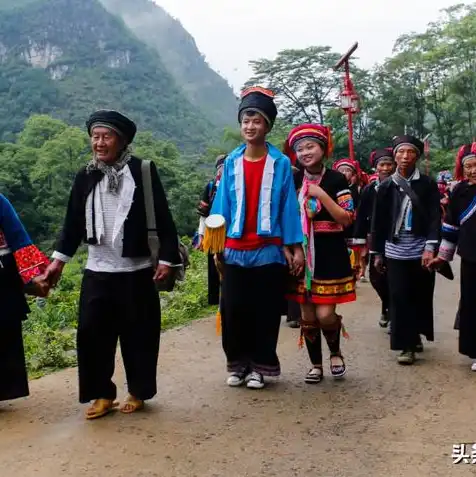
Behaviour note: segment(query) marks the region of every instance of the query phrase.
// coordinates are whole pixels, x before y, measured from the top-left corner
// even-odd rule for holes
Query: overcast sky
[[[401,34],[417,31],[424,31],[427,24],[438,19],[440,9],[459,3],[472,3],[455,0],[329,0],[325,2],[314,0],[154,0],[182,23],[195,39],[198,47],[212,67],[228,80],[237,91],[251,75],[248,62],[253,59],[274,57],[278,51],[288,48],[303,48],[313,45],[330,45],[336,52],[343,53],[356,41],[360,43],[356,53],[361,67],[369,67],[391,55],[394,42]]]

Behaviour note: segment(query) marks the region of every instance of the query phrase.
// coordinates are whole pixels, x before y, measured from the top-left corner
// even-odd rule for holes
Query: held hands
[[[51,263],[46,269],[45,273],[41,277],[44,281],[48,282],[50,288],[55,288],[61,276],[65,263],[55,258]]]
[[[437,256],[436,257],[432,259],[428,266],[429,269],[433,270],[437,270],[443,265],[448,262],[442,258],[443,257]]]
[[[433,262],[435,258],[434,255],[435,255],[433,251],[429,251],[425,250],[422,256],[422,267],[428,270],[431,270],[431,265]]]
[[[48,296],[50,289],[50,285],[48,281],[44,279],[44,276],[39,276],[32,279],[25,287],[25,293],[32,296],[44,298]]]
[[[288,246],[284,247],[284,252],[289,269],[291,274],[295,276],[299,276],[303,273],[304,267],[304,260],[305,262],[304,253],[301,245],[297,246],[291,247]]]

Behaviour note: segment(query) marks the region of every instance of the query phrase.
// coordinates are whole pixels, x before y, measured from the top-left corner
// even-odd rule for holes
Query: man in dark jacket
[[[355,224],[354,235],[355,239],[365,241],[362,257],[366,261],[368,251],[370,247],[371,235],[371,227],[377,194],[379,186],[383,182],[395,172],[395,162],[392,148],[383,148],[372,151],[370,158],[370,166],[377,172],[377,179],[366,186],[361,193],[360,201]],[[381,301],[381,315],[379,321],[379,325],[384,328],[388,327],[389,321],[388,311],[389,309],[389,299],[388,282],[386,274],[377,272],[375,268],[374,255],[369,258],[369,276],[372,286],[377,293]]]
[[[127,378],[129,395],[121,409],[126,414],[142,408],[145,400],[151,399],[157,392],[156,373],[161,327],[160,301],[153,282],[165,280],[171,272],[171,265],[180,263],[177,233],[155,165],[151,163],[151,181],[160,248],[158,265],[153,263],[149,246],[141,160],[131,155],[129,147],[136,133],[136,126],[130,119],[115,111],[102,111],[93,114],[87,122],[93,153],[91,162],[77,174],[71,192],[63,229],[46,276],[52,286],[56,284],[66,263],[72,258],[83,239],[88,245],[88,257],[81,290],[77,340],[80,403],[94,402],[85,415],[88,420],[104,416],[115,407],[116,387],[112,380],[114,370],[116,347],[119,339]]]
[[[397,361],[401,364],[414,364],[415,352],[423,350],[420,335],[424,335],[430,342],[434,340],[433,321],[433,298],[435,282],[435,274],[428,269],[439,242],[441,222],[440,199],[436,181],[418,171],[416,164],[423,151],[424,145],[419,139],[407,135],[394,138],[393,145],[393,152],[397,165],[397,171],[378,187],[372,234],[372,247],[375,254],[375,268],[382,271],[384,256],[386,261],[390,294],[391,349],[402,351]]]

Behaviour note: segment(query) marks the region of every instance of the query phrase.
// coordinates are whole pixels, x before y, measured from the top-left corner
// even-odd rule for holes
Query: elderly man
[[[429,269],[439,242],[441,221],[440,197],[436,182],[418,170],[417,161],[423,152],[424,146],[420,140],[412,136],[404,136],[393,138],[393,153],[397,167],[394,174],[380,184],[378,188],[373,217],[372,247],[376,254],[375,266],[378,271],[383,272],[383,260],[385,256],[390,295],[391,349],[402,351],[398,359],[398,364],[411,365],[415,360],[415,353],[423,350],[420,335],[424,335],[430,342],[434,340],[433,319],[433,300],[435,281],[435,275]]]
[[[161,327],[161,315],[159,298],[153,282],[164,280],[171,271],[170,265],[180,263],[177,233],[155,165],[151,163],[151,180],[160,247],[158,267],[153,264],[149,247],[143,184],[141,172],[142,161],[130,154],[129,146],[136,134],[136,124],[118,112],[102,110],[93,114],[86,123],[94,155],[88,165],[78,172],[72,188],[63,229],[51,264],[47,270],[46,277],[53,286],[57,283],[65,264],[72,258],[83,238],[88,245],[88,257],[81,290],[77,339],[79,378],[79,395],[81,403],[94,402],[85,415],[87,419],[102,417],[116,407],[116,387],[112,380],[117,342],[120,341],[129,394],[120,410],[127,414],[143,408],[145,400],[151,399],[157,392],[156,373]]]

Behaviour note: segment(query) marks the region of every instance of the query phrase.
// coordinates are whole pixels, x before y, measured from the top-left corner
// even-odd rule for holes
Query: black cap
[[[393,156],[393,152],[392,148],[383,148],[379,149],[373,150],[370,156],[370,160],[369,160],[371,168],[375,168],[378,163],[381,159],[387,158],[392,160],[393,161],[394,160]]]
[[[397,136],[393,138],[393,153],[395,154],[400,146],[405,145],[409,145],[414,147],[418,152],[420,157],[424,152],[424,145],[422,141],[415,137],[410,135],[403,135],[401,136]]]
[[[91,136],[93,128],[97,126],[109,127],[115,131],[127,141],[129,145],[133,140],[137,131],[137,128],[134,122],[119,112],[111,110],[99,110],[92,114],[86,123],[88,134]]]
[[[246,110],[254,111],[262,115],[266,119],[271,129],[277,116],[277,109],[274,100],[274,94],[272,91],[259,87],[252,87],[243,91],[238,113],[238,120],[241,124],[242,117]]]

